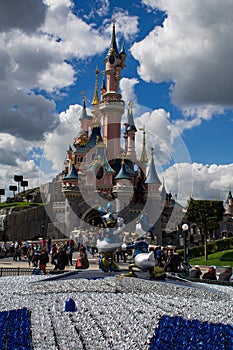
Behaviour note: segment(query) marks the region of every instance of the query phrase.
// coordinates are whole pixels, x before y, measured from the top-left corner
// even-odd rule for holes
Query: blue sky
[[[23,0],[19,2],[2,0],[0,4],[0,163],[0,188],[6,188],[14,183],[14,174],[23,175],[30,188],[49,181],[62,170],[66,150],[79,130],[79,117],[82,106],[81,92],[85,90],[87,97],[87,106],[90,107],[93,96],[95,81],[95,66],[104,71],[104,58],[110,43],[112,17],[116,18],[116,31],[119,48],[124,40],[127,59],[120,83],[121,92],[125,102],[132,101],[135,124],[139,128],[146,124],[148,148],[154,147],[158,174],[164,179],[167,190],[177,195],[183,205],[191,194],[198,199],[226,199],[229,188],[233,188],[232,140],[233,72],[233,56],[232,33],[233,3],[228,0],[203,2],[199,0],[154,0],[118,1],[104,0],[91,2],[71,0]],[[137,132],[137,151],[140,156],[142,134]]]

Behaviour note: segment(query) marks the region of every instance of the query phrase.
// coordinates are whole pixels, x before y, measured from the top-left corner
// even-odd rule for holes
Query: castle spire
[[[132,110],[132,103],[130,100],[128,103],[128,119],[126,131],[127,135],[127,151],[126,156],[127,158],[135,160],[136,159],[135,140],[135,134],[137,131],[136,126],[135,128],[134,122]]]
[[[132,109],[132,101],[129,101],[128,104],[128,111],[127,120],[128,118],[127,125],[127,131],[131,131],[131,130],[136,132],[137,130],[135,126],[134,121]]]
[[[94,96],[92,101],[92,105],[97,105],[99,104],[98,91],[98,77],[100,70],[99,72],[98,67],[96,67],[95,74],[96,74],[96,78],[95,87]]]
[[[161,185],[161,182],[158,176],[155,168],[154,157],[154,150],[155,149],[151,148],[151,162],[149,168],[148,174],[145,182],[146,184],[150,184]]]
[[[115,27],[116,20],[114,17],[112,20],[112,35],[111,40],[110,47],[107,54],[106,58],[107,58],[111,55],[113,55],[117,57],[118,58],[120,57],[117,46],[116,42]]]
[[[86,119],[88,119],[86,108],[86,94],[85,92],[81,92],[83,99],[83,108],[81,117],[79,119],[80,121]]]
[[[148,159],[146,149],[146,135],[145,126],[144,124],[143,128],[138,129],[143,131],[143,139],[142,150],[140,160],[140,162],[145,163],[149,162],[148,161]]]

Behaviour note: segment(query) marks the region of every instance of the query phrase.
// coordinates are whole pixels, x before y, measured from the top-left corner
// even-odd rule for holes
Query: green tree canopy
[[[189,222],[194,222],[198,224],[204,229],[211,229],[216,228],[216,224],[218,224],[223,218],[223,214],[225,210],[223,204],[223,202],[218,200],[197,200],[191,199],[188,208],[186,215]]]
[[[223,218],[223,214],[225,210],[223,205],[223,201],[215,200],[197,200],[191,199],[187,211],[186,216],[188,221],[200,225],[204,232],[205,257],[207,261],[207,234],[208,230],[217,229],[219,228],[219,223]]]

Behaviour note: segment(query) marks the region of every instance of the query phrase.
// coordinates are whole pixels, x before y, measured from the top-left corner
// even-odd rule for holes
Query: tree
[[[29,203],[33,198],[34,197],[30,194],[28,194],[27,193],[26,198]]]
[[[197,200],[191,199],[187,211],[186,215],[188,221],[200,225],[204,233],[204,244],[205,260],[207,261],[208,258],[207,253],[207,238],[208,230],[215,229],[219,228],[219,223],[223,218],[223,214],[225,210],[222,201],[216,200]]]

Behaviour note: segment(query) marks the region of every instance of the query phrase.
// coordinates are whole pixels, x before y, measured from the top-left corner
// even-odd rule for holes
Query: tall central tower
[[[125,104],[121,96],[118,91],[119,86],[119,82],[121,78],[121,72],[125,65],[125,61],[126,55],[124,51],[124,45],[122,45],[122,49],[119,54],[116,42],[115,29],[115,21],[113,21],[112,34],[111,42],[110,47],[106,56],[105,61],[105,70],[104,74],[107,78],[107,85],[103,84],[104,86],[101,90],[101,99],[99,105],[99,109],[103,117],[103,139],[106,144],[107,154],[108,161],[115,158],[120,158],[120,149],[121,127],[121,118],[124,112]]]

